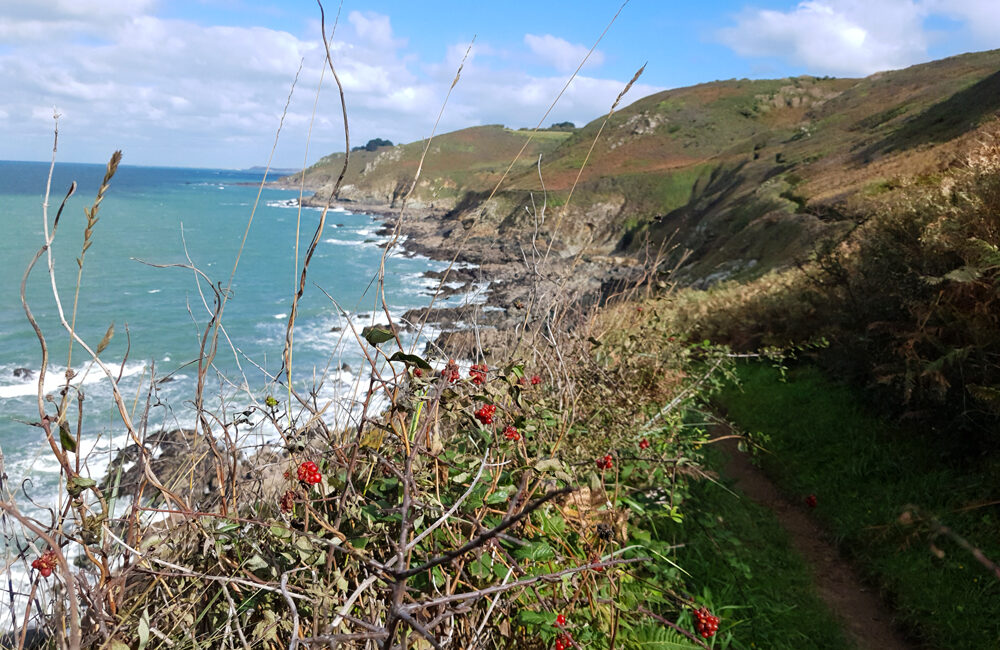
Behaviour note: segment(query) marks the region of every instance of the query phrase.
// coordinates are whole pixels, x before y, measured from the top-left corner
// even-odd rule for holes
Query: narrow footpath
[[[739,451],[737,439],[729,439],[719,443],[727,458],[723,473],[750,499],[773,512],[789,535],[791,544],[811,567],[818,594],[837,618],[841,620],[845,631],[853,642],[862,650],[915,650],[920,647],[908,640],[891,622],[891,610],[876,591],[866,586],[852,566],[841,558],[836,548],[827,540],[823,531],[808,515],[804,504],[794,503],[783,496],[762,470],[753,465],[748,454]],[[717,435],[728,435],[733,431],[719,427]]]

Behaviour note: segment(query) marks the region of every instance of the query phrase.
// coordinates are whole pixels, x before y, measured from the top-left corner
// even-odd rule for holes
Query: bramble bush
[[[698,463],[706,432],[684,419],[698,410],[729,364],[726,350],[703,344],[686,346],[657,312],[624,298],[599,307],[567,297],[516,331],[481,332],[490,345],[465,374],[454,360],[435,365],[405,350],[391,328],[353,332],[368,363],[360,411],[353,427],[333,427],[323,416],[329,406],[297,388],[289,362],[285,382],[237,407],[238,419],[212,409],[203,394],[215,345],[203,344],[192,431],[149,432],[132,421],[113,372],[99,360],[109,338],[90,349],[66,322],[66,331],[106,373],[122,425],[133,442],[100,483],[87,475],[81,435],[85,428],[83,402],[64,398],[75,390],[68,375],[61,400],[40,395],[37,423],[63,471],[64,506],[48,525],[20,511],[16,503],[27,496],[6,490],[0,507],[22,526],[19,562],[31,565],[29,598],[21,599],[14,639],[23,638],[32,623],[57,647],[359,647],[686,648],[733,642],[730,625],[707,610],[723,604],[701,601],[673,557],[674,527],[683,520],[688,481],[705,477]],[[239,427],[275,432],[266,447],[239,447]],[[88,219],[85,242],[94,241],[97,210],[117,167],[115,156]],[[163,440],[183,443],[187,450],[173,466],[162,462]],[[202,341],[213,341],[225,302],[221,297]],[[145,409],[150,409],[156,377],[149,377]],[[46,367],[48,337],[36,327]],[[49,249],[58,219],[35,261]]]

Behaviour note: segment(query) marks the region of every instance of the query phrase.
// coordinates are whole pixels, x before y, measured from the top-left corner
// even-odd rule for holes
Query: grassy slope
[[[963,147],[1000,106],[1000,50],[964,55],[858,80],[804,77],[775,80],[731,80],[666,91],[636,101],[612,115],[594,149],[573,200],[565,234],[573,235],[583,220],[593,228],[595,250],[640,246],[648,234],[654,243],[670,237],[695,253],[690,278],[703,277],[721,268],[738,277],[750,277],[806,254],[822,233],[834,234],[850,226],[843,213],[906,176],[934,174],[951,164]],[[529,133],[485,125],[437,136],[426,160],[416,198],[450,208],[467,193],[490,191],[526,140]],[[601,117],[574,132],[538,132],[503,186],[507,198],[485,228],[523,229],[525,222],[505,215],[519,214],[528,192],[542,189],[534,165],[542,153],[545,184],[555,207],[563,203],[605,118]],[[358,195],[391,200],[411,179],[424,144],[420,142],[353,156],[347,181]],[[334,154],[308,170],[307,184],[316,189],[329,182],[341,158]],[[362,173],[380,155],[383,162]],[[398,160],[384,159],[395,150]]]
[[[786,384],[779,381],[778,373],[767,366],[748,366],[743,369],[744,390],[730,389],[720,400],[733,421],[749,432],[763,432],[768,453],[761,456],[762,466],[790,496],[815,493],[820,501],[816,513],[842,546],[895,603],[903,623],[926,640],[932,648],[993,648],[1000,635],[1000,582],[951,540],[940,536],[932,544],[926,527],[899,523],[907,505],[916,505],[924,515],[933,515],[995,559],[1000,557],[1000,526],[995,498],[999,487],[997,468],[984,460],[979,464],[954,460],[947,440],[932,440],[896,429],[866,412],[851,389],[828,381],[812,368],[793,369]]]
[[[423,179],[415,194],[418,199],[430,202],[454,200],[465,192],[490,191],[500,179],[510,163],[527,143],[516,170],[532,167],[539,155],[549,152],[571,135],[567,132],[545,131],[537,133],[529,140],[530,132],[511,130],[498,125],[489,125],[469,128],[436,136],[425,160],[421,174]],[[356,187],[359,194],[376,199],[391,199],[393,193],[410,186],[427,143],[423,140],[395,147],[383,147],[374,152],[362,151],[352,152],[349,167],[344,183]],[[306,185],[312,189],[320,190],[332,183],[340,173],[344,156],[340,153],[328,155],[306,170]]]

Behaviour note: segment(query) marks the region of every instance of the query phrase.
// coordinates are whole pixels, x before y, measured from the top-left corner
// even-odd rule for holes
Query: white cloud
[[[865,75],[881,70],[900,68],[930,60],[930,45],[948,37],[962,44],[965,51],[1000,47],[1000,0],[806,0],[785,11],[748,8],[735,17],[735,25],[718,31],[718,38],[740,55],[751,57],[775,57],[817,73]],[[928,28],[928,19],[943,17],[956,21],[959,25],[944,30]]]
[[[266,27],[211,26],[156,16],[154,3],[123,0],[32,0],[16,0],[15,10],[0,25],[4,46],[0,60],[0,114],[6,114],[0,129],[6,157],[42,159],[51,146],[52,106],[62,114],[60,145],[67,160],[103,160],[112,149],[123,147],[128,163],[245,166],[264,163],[300,60],[305,61],[285,122],[277,160],[280,167],[301,164],[325,55],[317,26],[306,37]],[[394,31],[390,17],[372,12],[351,12],[339,26],[332,52],[346,94],[353,144],[378,136],[404,142],[422,138],[429,133],[468,44],[456,44],[443,51],[439,61],[421,60]],[[510,66],[511,52],[495,49],[481,40],[472,51],[438,132],[480,124],[534,125],[565,82],[566,74],[535,76]],[[548,121],[572,120],[581,123],[604,113],[625,82],[581,76],[572,85]],[[343,147],[339,99],[327,71],[309,148],[311,160]],[[549,36],[525,38],[538,57],[561,70],[576,66],[585,48]],[[641,85],[633,90],[632,99],[659,89]],[[64,37],[56,40],[50,37],[54,28]]]
[[[1000,47],[1000,3],[996,0],[926,0],[924,4],[928,11],[964,22],[975,38],[979,41],[978,46],[983,47]]]
[[[785,12],[772,10],[748,9],[736,16],[736,26],[720,30],[719,38],[740,55],[752,57],[777,57],[807,68],[810,72],[849,75],[866,75],[882,70],[904,67],[927,58],[928,38],[921,26],[927,10],[916,0],[811,0],[799,3],[794,9]]]
[[[576,69],[587,54],[590,48],[583,45],[571,43],[561,38],[549,34],[541,35],[526,34],[524,40],[529,49],[543,62],[561,72],[570,72]],[[604,62],[604,55],[596,49],[590,56],[587,62],[587,66],[597,66]]]
[[[353,11],[349,14],[348,19],[361,41],[375,48],[383,48],[394,49],[405,46],[405,40],[395,40],[389,17],[373,12],[365,12]]]

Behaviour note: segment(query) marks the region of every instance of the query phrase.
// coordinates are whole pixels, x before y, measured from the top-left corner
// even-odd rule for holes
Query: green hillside
[[[446,211],[485,238],[500,232],[515,238],[532,224],[524,208],[543,189],[535,165],[540,154],[549,208],[562,208],[550,224],[561,224],[556,248],[602,254],[635,249],[650,241],[655,245],[668,238],[693,253],[684,277],[691,282],[755,276],[806,254],[820,236],[847,230],[853,222],[843,216],[859,205],[876,201],[906,178],[934,175],[950,167],[1000,105],[1000,50],[964,55],[859,79],[801,77],[775,80],[730,80],[665,91],[638,100],[612,115],[597,141],[569,206],[563,206],[604,120],[604,115],[572,132],[510,130],[499,126],[474,127],[436,137],[425,162],[414,206]],[[390,206],[411,184],[424,141],[352,155],[350,169],[339,198]],[[324,200],[343,156],[335,153],[308,169],[305,183]],[[481,211],[479,203],[497,183],[528,137],[530,142],[489,210]]]

